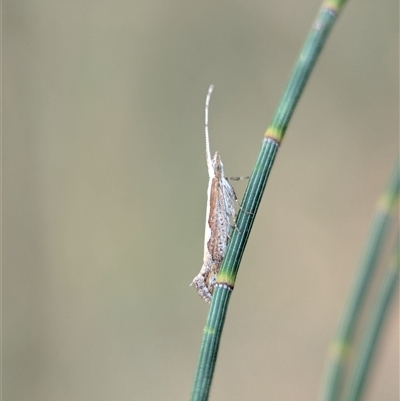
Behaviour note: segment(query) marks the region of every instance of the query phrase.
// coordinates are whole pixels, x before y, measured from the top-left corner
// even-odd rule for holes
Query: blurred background
[[[210,107],[211,151],[220,150],[227,176],[250,174],[265,130],[272,117],[301,46],[318,11],[320,0],[199,2],[195,1],[22,1],[3,1],[3,400],[185,400],[189,398],[208,306],[189,285],[202,265],[207,176],[204,136],[204,103],[209,84],[216,84]],[[399,105],[398,90],[399,26],[398,1],[350,1],[335,26],[291,122],[272,172],[245,252],[228,313],[211,394],[212,400],[316,400],[327,352],[362,249],[377,198],[392,169],[398,153]],[[398,400],[398,302],[390,310],[365,400]],[[247,183],[239,182],[234,185],[240,199]]]

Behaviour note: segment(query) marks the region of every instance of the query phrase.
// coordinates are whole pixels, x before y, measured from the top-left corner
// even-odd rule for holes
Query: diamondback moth
[[[214,158],[211,158],[209,139],[208,115],[210,99],[214,86],[210,85],[206,99],[205,110],[205,129],[206,155],[209,179],[207,194],[207,201],[205,230],[204,251],[203,264],[199,273],[193,280],[190,285],[194,285],[201,297],[207,302],[211,301],[218,273],[225,254],[231,228],[231,218],[236,228],[236,217],[235,202],[237,199],[234,191],[224,174],[223,165],[219,152],[215,153]]]

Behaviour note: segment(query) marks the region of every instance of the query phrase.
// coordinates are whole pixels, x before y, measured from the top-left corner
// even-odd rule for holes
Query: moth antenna
[[[207,95],[206,99],[205,108],[205,133],[206,147],[206,151],[207,165],[210,166],[212,162],[211,154],[210,151],[209,138],[208,117],[210,99],[214,88],[214,85],[210,85]]]

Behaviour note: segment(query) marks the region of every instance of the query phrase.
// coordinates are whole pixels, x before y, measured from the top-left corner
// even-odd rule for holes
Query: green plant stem
[[[293,69],[290,79],[280,102],[278,108],[266,133],[266,137],[270,137],[274,138],[280,143],[284,136],[287,127],[291,117],[310,74],[324,45],[333,25],[337,19],[339,13],[347,0],[329,0],[323,2],[319,12],[314,22],[299,56]]]
[[[276,156],[280,144],[284,136],[290,119],[310,74],[332,27],[345,1],[341,0],[324,1],[299,56],[272,122],[265,133],[260,152],[250,178],[237,219],[237,229],[233,230],[232,237],[229,242],[226,254],[219,273],[205,328],[191,397],[191,401],[204,401],[208,399],[211,384],[216,362],[218,350],[231,292],[234,286],[241,259],[266,185],[268,177]]]
[[[376,269],[379,256],[390,225],[390,221],[391,213],[398,200],[400,182],[399,165],[399,161],[397,161],[394,171],[385,189],[380,197],[363,254],[351,289],[340,320],[336,335],[330,347],[325,375],[320,399],[323,401],[334,401],[338,400],[341,391],[345,365],[348,353],[352,343],[352,337],[358,322],[373,275]]]
[[[359,401],[365,387],[366,379],[370,369],[372,360],[379,336],[381,332],[385,318],[399,280],[399,237],[397,234],[396,248],[378,294],[374,307],[366,327],[357,358],[355,362],[353,373],[350,379],[348,390],[344,401]]]

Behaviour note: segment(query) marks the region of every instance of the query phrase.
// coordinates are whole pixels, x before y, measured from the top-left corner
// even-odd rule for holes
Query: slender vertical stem
[[[391,213],[398,199],[399,194],[400,180],[399,161],[397,161],[394,171],[390,180],[379,199],[364,251],[351,289],[340,320],[336,335],[330,346],[324,381],[320,401],[338,401],[341,390],[344,372],[344,368],[349,349],[352,345],[352,338],[359,319],[372,278],[377,266],[377,262],[389,227]]]
[[[242,256],[264,191],[271,168],[293,112],[311,72],[324,45],[331,29],[346,0],[328,0],[323,2],[319,12],[298,58],[280,103],[271,124],[267,130],[255,165],[243,198],[242,207],[238,215],[237,224],[238,229],[234,230],[223,262],[218,277],[205,328],[191,397],[191,401],[206,401],[208,397],[214,371],[225,318],[230,298],[230,294],[233,289]]]
[[[399,236],[397,235],[395,251],[383,281],[374,306],[365,330],[358,355],[355,364],[352,376],[351,376],[348,389],[345,397],[345,401],[359,401],[366,383],[366,379],[370,369],[372,360],[379,336],[383,327],[384,319],[387,315],[387,311],[393,298],[399,279]]]

